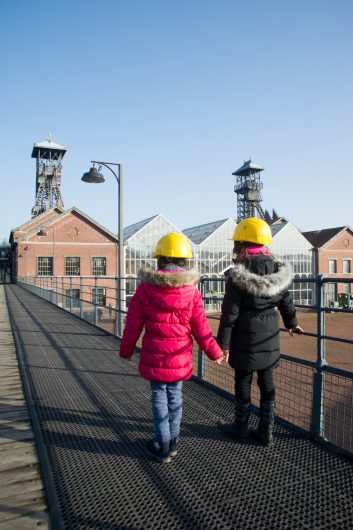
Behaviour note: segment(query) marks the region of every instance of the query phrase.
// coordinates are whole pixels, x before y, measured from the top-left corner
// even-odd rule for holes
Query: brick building
[[[353,279],[353,230],[348,226],[339,227],[307,232],[302,232],[313,247],[314,259],[314,268],[316,274],[321,274],[329,278],[342,278]],[[349,295],[353,290],[351,283],[328,283],[326,291],[326,302],[331,303],[341,299],[343,294]]]
[[[9,239],[12,247],[12,277],[14,281],[24,278],[28,279],[38,276],[43,278],[43,288],[52,288],[63,297],[63,305],[67,304],[70,295],[85,300],[90,303],[94,302],[108,306],[115,306],[115,293],[116,281],[113,277],[118,276],[118,241],[115,235],[75,207],[65,210],[55,207],[36,216],[12,231]]]

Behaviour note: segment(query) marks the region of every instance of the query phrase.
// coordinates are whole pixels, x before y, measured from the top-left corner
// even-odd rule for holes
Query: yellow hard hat
[[[261,219],[257,218],[248,218],[239,222],[235,229],[232,240],[237,241],[241,241],[250,242],[261,245],[266,245],[272,243],[272,236],[270,226],[266,222]]]
[[[178,258],[187,258],[189,259],[193,257],[190,246],[188,240],[184,236],[179,233],[169,233],[162,237],[158,242],[154,253],[153,258],[163,257]]]

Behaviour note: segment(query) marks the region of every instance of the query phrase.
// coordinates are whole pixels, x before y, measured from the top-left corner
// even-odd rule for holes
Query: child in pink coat
[[[192,334],[199,346],[209,358],[219,364],[223,361],[222,351],[214,339],[204,311],[201,294],[197,288],[199,276],[196,270],[185,270],[186,260],[192,258],[190,247],[186,238],[178,233],[170,233],[159,240],[153,257],[158,258],[157,271],[142,269],[139,274],[140,283],[129,304],[125,328],[120,346],[119,357],[130,360],[143,328],[145,332],[143,338],[139,366],[140,374],[151,383],[151,399],[155,440],[147,444],[147,452],[159,462],[170,462],[172,456],[176,456],[182,413],[182,382],[192,377],[192,353],[193,345]]]

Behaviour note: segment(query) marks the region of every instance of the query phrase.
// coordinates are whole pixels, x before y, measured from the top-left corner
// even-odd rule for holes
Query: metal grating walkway
[[[185,383],[182,435],[178,457],[169,465],[160,465],[148,459],[143,450],[145,440],[151,437],[149,386],[137,373],[135,363],[125,363],[117,358],[118,340],[16,286],[7,286],[6,291],[21,363],[25,367],[40,431],[37,435],[52,518],[53,528],[142,530],[155,529],[237,529],[326,529],[353,529],[353,462],[281,426],[275,426],[275,444],[271,449],[261,448],[250,442],[239,444],[224,439],[215,427],[216,420],[221,417],[232,417],[232,403],[206,387],[191,382]]]

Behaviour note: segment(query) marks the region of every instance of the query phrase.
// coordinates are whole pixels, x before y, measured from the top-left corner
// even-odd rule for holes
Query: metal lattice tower
[[[66,148],[53,142],[50,136],[46,141],[39,143],[35,143],[32,152],[32,158],[36,158],[36,193],[35,204],[32,210],[32,218],[54,207],[64,208],[60,189],[61,181],[61,161],[66,152]]]
[[[261,195],[261,190],[263,186],[260,176],[260,172],[264,170],[264,168],[251,161],[251,159],[246,162],[245,161],[242,167],[232,173],[237,179],[234,191],[237,195],[237,222],[250,217],[258,217],[264,220],[265,214],[260,204],[262,200]]]

